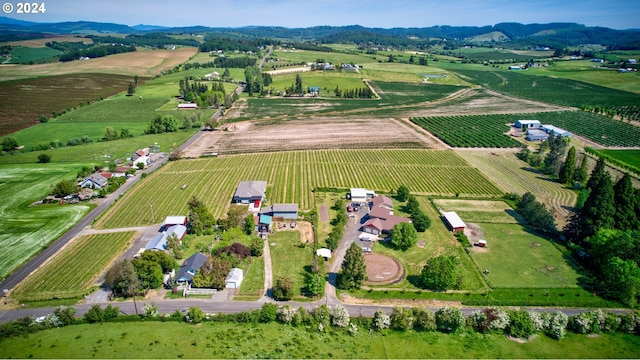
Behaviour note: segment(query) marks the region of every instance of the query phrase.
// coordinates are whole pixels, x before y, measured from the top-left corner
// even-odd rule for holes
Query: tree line
[[[110,55],[121,53],[132,52],[136,52],[136,47],[132,45],[131,46],[111,45],[98,45],[87,49],[74,51],[67,53],[61,55],[59,59],[62,62],[67,62],[80,59],[82,57],[95,58],[104,57]]]

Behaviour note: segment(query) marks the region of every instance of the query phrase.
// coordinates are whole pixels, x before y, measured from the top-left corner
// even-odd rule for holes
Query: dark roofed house
[[[267,184],[266,181],[241,181],[238,186],[233,196],[232,201],[234,203],[241,203],[246,204],[258,202],[263,202],[266,191]]]
[[[193,255],[185,260],[183,264],[178,271],[176,278],[176,283],[191,283],[192,279],[204,264],[207,260],[207,256],[199,252]]]

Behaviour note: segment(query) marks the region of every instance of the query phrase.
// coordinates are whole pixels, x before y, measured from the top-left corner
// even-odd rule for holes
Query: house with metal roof
[[[260,212],[262,214],[268,215],[276,219],[298,219],[298,204],[274,204],[270,206],[263,207]]]
[[[197,273],[207,260],[207,256],[205,254],[198,252],[193,255],[185,260],[179,270],[176,276],[176,283],[191,283],[192,279]]]
[[[446,211],[441,211],[441,213],[446,223],[452,231],[456,232],[460,231],[464,231],[465,227],[466,229],[466,225],[464,222],[455,211],[445,212]]]
[[[84,188],[100,189],[101,188],[107,185],[108,179],[107,177],[100,173],[94,173],[85,178],[83,181],[79,183],[79,187]]]
[[[262,202],[265,197],[267,185],[267,181],[241,181],[236,189],[232,199],[232,203],[239,203],[246,204],[258,202]]]

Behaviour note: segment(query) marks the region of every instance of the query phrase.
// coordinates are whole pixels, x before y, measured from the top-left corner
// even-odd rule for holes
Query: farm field
[[[630,165],[640,169],[640,149],[636,150],[610,150],[607,149],[603,150],[599,150],[599,152]]]
[[[312,188],[319,187],[348,188],[357,186],[385,192],[405,183],[414,193],[424,195],[433,194],[454,196],[457,192],[460,196],[489,197],[501,196],[502,192],[492,184],[476,169],[470,166],[452,151],[416,150],[373,150],[337,150],[299,151],[242,155],[233,155],[211,158],[174,162],[165,165],[127,193],[97,221],[97,226],[109,228],[152,224],[151,216],[139,216],[148,213],[149,205],[152,201],[156,218],[160,219],[168,215],[186,214],[188,198],[195,196],[204,201],[215,216],[219,217],[226,213],[228,204],[239,181],[248,180],[264,180],[268,182],[267,197],[272,203],[298,203],[301,210],[314,208]],[[182,184],[188,184],[187,189],[181,190]]]
[[[11,155],[0,156],[0,164],[27,164],[36,163],[39,154],[44,153],[51,155],[51,167],[57,166],[57,163],[70,163],[86,165],[91,164],[102,165],[106,166],[114,160],[128,158],[138,149],[153,146],[156,142],[159,146],[159,152],[169,152],[192,136],[198,130],[194,129],[189,131],[181,131],[170,133],[145,135],[136,137],[116,140],[108,142],[93,142],[85,145],[60,147],[48,150],[18,153]]]
[[[418,244],[405,251],[394,250],[387,242],[377,242],[373,249],[374,253],[379,253],[393,257],[403,264],[406,274],[404,280],[396,284],[381,286],[385,288],[413,290],[420,290],[418,279],[424,265],[429,258],[441,255],[454,255],[459,258],[461,271],[461,289],[474,291],[484,289],[486,286],[480,277],[475,265],[463,250],[461,245],[447,228],[436,210],[426,197],[418,196],[418,200],[427,217],[431,220],[431,225],[424,233],[418,233]],[[395,214],[401,215],[399,211],[394,211]]]
[[[34,201],[40,200],[49,193],[51,187],[61,180],[74,178],[81,165],[76,164],[68,164],[52,166],[45,164],[27,164],[14,166],[0,165],[0,230],[0,246],[3,250],[0,254],[0,278],[4,278],[13,270],[38,252],[53,240],[56,239],[83,217],[91,208],[86,205],[63,205],[54,204],[31,206]]]
[[[640,100],[640,94],[619,90],[575,80],[542,76],[528,76],[520,73],[505,71],[491,71],[471,70],[466,66],[462,65],[458,66],[451,65],[444,68],[456,72],[464,79],[479,85],[514,96],[563,106],[578,107],[584,105],[612,107],[637,104]]]
[[[320,91],[319,95],[322,97],[335,97],[334,91],[336,87],[342,90],[355,89],[366,87],[366,85],[358,74],[343,74],[335,72],[307,72],[303,73],[298,73],[305,88],[316,86],[320,87]],[[270,90],[272,94],[281,93],[285,93],[285,89],[291,86],[295,86],[296,74],[286,74],[282,75],[272,75],[273,82],[269,86],[265,88]]]
[[[472,115],[470,116],[455,116],[425,117],[411,118],[410,120],[417,125],[427,130],[451,146],[456,147],[475,147],[500,148],[519,147],[521,143],[504,133],[510,130],[504,121],[510,116],[490,115]]]
[[[480,269],[491,271],[485,278],[492,288],[546,288],[557,287],[562,288],[577,287],[580,274],[574,270],[562,253],[551,241],[530,232],[522,226],[517,224],[499,224],[480,223],[471,225],[474,233],[473,239],[486,239],[488,244],[486,248],[473,247],[469,253]]]
[[[75,239],[17,287],[12,292],[12,297],[22,302],[29,301],[47,300],[55,297],[60,299],[71,298],[78,298],[90,291],[94,282],[110,263],[122,253],[130,245],[137,232],[119,232],[118,233],[89,235],[81,236]]]
[[[105,74],[87,73],[44,77],[14,81],[0,81],[0,106],[3,110],[0,114],[0,137],[39,123],[41,116],[51,117],[53,112],[58,114],[71,108],[75,108],[80,104],[86,105],[89,101],[93,102],[119,92],[126,91],[127,85],[133,79],[129,76]]]
[[[499,201],[456,199],[433,199],[432,202],[437,208],[441,208],[445,211],[455,211],[461,217],[463,221],[475,223],[479,222],[484,223],[518,223],[521,219],[517,213],[503,201]]]
[[[281,276],[288,277],[292,280],[294,296],[294,299],[304,297],[303,289],[305,285],[304,275],[306,266],[311,266],[313,257],[313,246],[303,244],[301,241],[300,232],[296,230],[281,230],[269,235],[267,241],[269,242],[272,266],[273,284]]]
[[[409,127],[403,122],[391,119],[350,118],[346,122],[344,118],[332,117],[314,117],[301,120],[294,119],[288,120],[264,120],[235,123],[233,131],[221,132],[223,131],[206,132],[191,146],[183,152],[183,157],[198,157],[205,153],[216,152],[223,155],[232,154],[290,150],[331,149],[377,149],[388,148],[392,149],[405,148],[442,148],[443,146],[430,136],[420,134]]]
[[[509,339],[502,334],[480,334],[475,332],[459,334],[446,334],[438,332],[390,331],[370,333],[359,325],[359,332],[353,338],[341,330],[315,334],[304,327],[286,326],[274,323],[266,324],[242,324],[215,322],[194,325],[169,321],[164,323],[136,322],[71,325],[63,328],[46,330],[23,336],[0,339],[0,355],[4,358],[78,358],[107,358],[126,353],[128,358],[256,358],[260,357],[303,358],[453,358],[557,358],[635,358],[640,348],[640,336],[629,334],[600,334],[592,336],[569,333],[561,342],[540,334],[523,343]]]
[[[499,188],[506,193],[516,193],[521,195],[527,192],[533,193],[538,200],[555,210],[555,214],[559,227],[563,226],[573,212],[569,211],[575,204],[577,197],[576,193],[558,183],[551,181],[544,175],[534,170],[526,163],[518,159],[513,153],[492,153],[480,151],[461,151],[455,152],[467,161],[489,179]]]
[[[18,46],[13,48],[10,53],[11,58],[8,63],[11,64],[27,64],[41,61],[47,59],[51,59],[56,56],[57,56],[63,53],[58,50],[46,47],[41,47],[37,48],[29,47]]]
[[[116,74],[129,76],[152,77],[183,63],[198,51],[196,47],[180,47],[173,51],[161,49],[157,50],[148,50],[141,48],[134,52],[113,55],[82,61],[61,62],[31,65],[8,65],[0,66],[0,81],[46,76],[72,74],[87,73]]]

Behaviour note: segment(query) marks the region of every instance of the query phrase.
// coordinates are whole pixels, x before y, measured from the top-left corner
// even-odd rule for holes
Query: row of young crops
[[[519,147],[520,143],[504,134],[509,128],[505,124],[513,123],[518,119],[538,119],[544,124],[551,124],[569,131],[605,146],[634,147],[640,146],[640,128],[625,122],[614,120],[605,116],[583,111],[564,111],[562,112],[549,112],[517,114],[466,115],[411,118],[411,121],[429,131],[453,147]]]
[[[432,117],[419,117],[409,119],[415,124],[427,130],[451,146],[456,147],[504,148],[515,147],[519,147],[520,143],[504,134],[510,129],[504,124],[515,121],[515,116],[511,115],[499,114],[497,115],[444,116]]]
[[[614,107],[613,110],[615,111],[616,115],[620,116],[624,120],[634,120],[636,121],[640,119],[640,106],[638,105],[631,105],[629,106],[622,106]]]
[[[490,197],[499,196],[502,192],[485,178],[481,173],[451,151],[419,150],[317,150],[235,155],[206,159],[186,160],[169,163],[130,191],[103,215],[95,226],[109,228],[160,223],[165,216],[187,214],[187,201],[194,196],[205,202],[214,215],[219,218],[225,214],[234,191],[240,181],[257,180],[268,181],[267,198],[270,203],[298,203],[300,209],[312,209],[314,205],[313,190],[317,188],[339,188],[364,187],[380,192],[388,192],[405,183],[415,194],[450,195]]]
[[[77,298],[87,293],[95,279],[112,260],[128,247],[136,232],[120,232],[116,233],[80,236],[21,284],[12,292],[12,296],[20,301],[35,301],[51,299],[55,297],[60,298]]]

